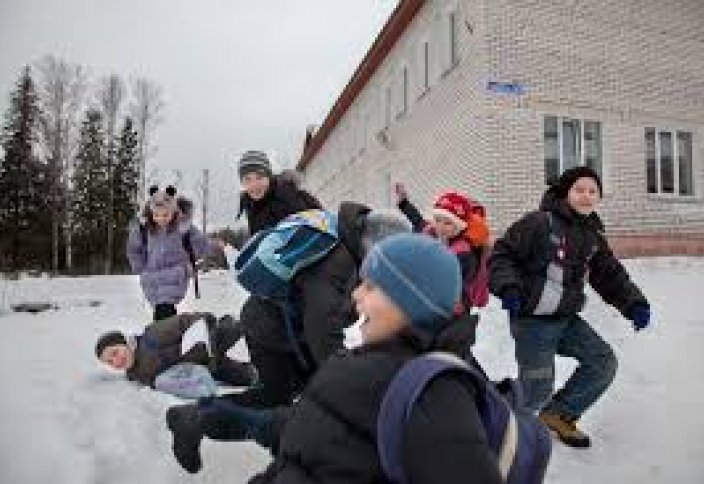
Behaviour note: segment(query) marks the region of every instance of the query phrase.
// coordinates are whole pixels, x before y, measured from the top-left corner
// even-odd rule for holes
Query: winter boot
[[[188,404],[184,405],[174,406],[168,409],[166,416],[167,425],[173,434],[172,450],[176,459],[181,466],[190,473],[196,473],[202,468],[202,463],[199,449],[203,434],[201,427],[201,422],[199,409],[197,405]]]
[[[549,411],[542,411],[539,415],[540,420],[564,443],[570,447],[581,448],[588,448],[591,444],[589,436],[577,428],[575,419]]]

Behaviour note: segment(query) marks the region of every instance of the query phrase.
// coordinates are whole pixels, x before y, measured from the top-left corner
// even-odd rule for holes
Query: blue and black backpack
[[[320,209],[314,209],[290,215],[272,228],[258,233],[244,246],[235,263],[237,279],[241,286],[252,294],[261,297],[276,300],[282,304],[286,330],[291,346],[299,361],[304,368],[308,366],[308,359],[298,343],[301,333],[298,305],[293,301],[291,281],[301,270],[319,261],[332,251],[339,241],[337,215]]]
[[[338,223],[336,214],[322,210],[308,210],[291,215],[280,222],[273,228],[259,232],[244,246],[235,263],[238,282],[248,291],[257,296],[282,300],[288,297],[291,281],[300,271],[325,257],[338,244]]]
[[[409,482],[404,469],[401,455],[404,428],[415,403],[426,386],[435,378],[444,373],[451,372],[462,375],[472,382],[477,389],[477,408],[485,429],[489,445],[495,454],[503,480],[511,484],[542,484],[550,457],[552,445],[549,432],[533,413],[522,406],[522,395],[518,381],[507,379],[495,386],[482,373],[454,355],[442,352],[434,352],[414,358],[403,365],[391,382],[384,396],[377,420],[377,448],[383,470],[387,478],[395,484],[405,484]]]

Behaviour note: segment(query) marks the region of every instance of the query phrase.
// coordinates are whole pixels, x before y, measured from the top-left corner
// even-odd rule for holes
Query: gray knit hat
[[[245,152],[241,157],[238,163],[238,173],[240,180],[249,173],[256,172],[262,173],[268,177],[272,175],[271,165],[267,155],[261,151],[251,150]]]
[[[372,245],[391,235],[399,233],[408,233],[412,232],[412,226],[405,216],[396,210],[388,209],[374,209],[365,216],[361,234],[362,247],[365,254],[370,249]]]

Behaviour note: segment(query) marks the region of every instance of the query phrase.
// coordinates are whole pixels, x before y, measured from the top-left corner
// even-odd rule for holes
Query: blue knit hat
[[[460,299],[461,281],[460,269],[457,257],[438,241],[426,235],[414,234],[398,234],[387,237],[373,247],[362,264],[361,276],[378,286],[402,311],[409,319],[411,325],[433,333],[443,328],[443,323],[452,317],[455,304]]]

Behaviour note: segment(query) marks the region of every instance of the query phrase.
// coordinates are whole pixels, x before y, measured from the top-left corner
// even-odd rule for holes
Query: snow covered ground
[[[151,318],[134,276],[0,280],[0,484],[167,483],[241,483],[266,464],[268,455],[253,444],[204,442],[204,470],[194,477],[183,472],[170,455],[170,437],[163,420],[165,408],[178,399],[135,386],[98,366],[92,351],[97,334],[115,328],[137,331]],[[593,295],[584,314],[614,347],[621,361],[617,378],[607,395],[583,418],[583,427],[593,436],[594,448],[574,451],[556,443],[547,483],[704,483],[704,376],[704,318],[701,298],[704,285],[704,258],[661,258],[626,262],[634,277],[651,300],[655,317],[654,327],[637,335],[620,315]],[[503,314],[493,302],[484,312],[476,350],[478,357],[493,376],[516,373],[512,343]],[[201,277],[202,300],[185,302],[184,306],[218,313],[237,313],[243,297],[229,282],[226,274],[214,272]],[[9,304],[30,300],[54,301],[60,309],[36,315],[9,313]],[[558,369],[562,379],[573,366],[572,362],[560,360]],[[246,356],[246,350],[238,345],[235,352]],[[96,308],[89,302],[102,301]]]

